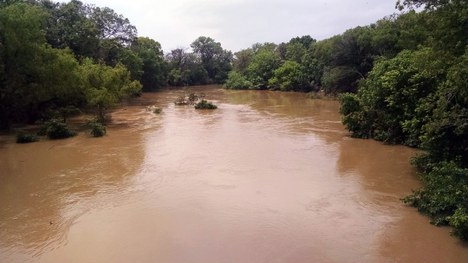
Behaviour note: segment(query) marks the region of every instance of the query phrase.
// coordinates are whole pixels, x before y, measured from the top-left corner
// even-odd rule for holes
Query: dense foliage
[[[414,50],[429,37],[427,25],[427,15],[410,11],[399,15],[392,15],[367,26],[357,27],[325,40],[317,41],[309,36],[296,37],[285,43],[276,44],[272,43],[256,44],[250,48],[239,51],[234,54],[233,68],[234,74],[230,74],[225,86],[231,89],[265,89],[291,91],[317,91],[321,90],[329,94],[334,94],[346,92],[356,92],[361,81],[366,78],[376,62],[384,58],[391,58],[404,50]]]
[[[50,139],[62,139],[75,136],[76,132],[70,129],[66,123],[61,119],[54,119],[56,118],[49,120],[43,124],[45,129],[46,136]]]
[[[106,126],[105,126],[97,119],[93,119],[88,121],[88,126],[90,129],[90,134],[94,137],[101,137],[105,135],[106,133]]]
[[[424,187],[405,199],[405,201],[432,217],[434,224],[448,224],[455,228],[453,233],[463,239],[468,239],[468,34],[468,2],[464,0],[454,1],[405,1],[396,3],[401,8],[426,7],[421,13],[408,12],[413,15],[414,26],[408,33],[399,28],[394,31],[401,35],[411,33],[417,37],[406,43],[400,40],[393,45],[405,47],[400,52],[379,57],[365,79],[359,82],[357,94],[344,94],[340,96],[342,106],[343,122],[355,137],[372,138],[386,142],[403,144],[423,149],[426,153],[413,160],[421,172]]]
[[[128,69],[114,57],[113,51],[127,48],[135,39],[136,30],[121,16],[114,13],[111,9],[88,6],[78,1],[60,4],[47,1],[10,1],[0,6],[0,128],[8,128],[13,122],[33,122],[39,119],[51,118],[50,112],[65,112],[61,109],[78,108],[94,108],[101,116],[105,110],[126,95],[139,93],[141,86],[138,80],[132,81]],[[50,137],[63,137],[51,131]]]
[[[174,86],[199,85],[203,84],[224,83],[226,80],[231,69],[232,53],[222,48],[220,43],[209,37],[200,36],[190,45],[194,52],[188,53],[182,48],[175,49],[166,55],[166,60],[168,64],[168,84]]]

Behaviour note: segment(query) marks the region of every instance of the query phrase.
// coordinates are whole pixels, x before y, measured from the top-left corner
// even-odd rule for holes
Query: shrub
[[[47,137],[50,139],[61,139],[75,136],[77,133],[74,131],[69,129],[66,123],[59,119],[51,119],[44,124]]]
[[[456,236],[463,240],[468,240],[468,213],[466,209],[462,208],[458,208],[453,215],[449,217],[449,223],[454,229],[452,233]]]
[[[154,114],[160,114],[162,111],[162,109],[160,108],[155,108],[153,111]]]
[[[34,134],[29,134],[21,132],[17,134],[16,141],[18,143],[22,143],[20,144],[35,142],[39,140],[38,136]]]
[[[203,99],[204,100],[202,100],[195,105],[195,109],[217,109],[217,106],[208,101]]]
[[[90,133],[93,137],[101,137],[105,135],[106,133],[106,126],[104,125],[96,119],[91,119],[93,120],[88,121],[88,125],[91,130]]]
[[[243,75],[235,71],[231,71],[228,75],[228,78],[224,86],[228,89],[247,89],[251,87],[252,87],[252,83],[246,79]]]
[[[453,227],[453,234],[463,239],[468,239],[468,169],[460,167],[454,162],[439,162],[429,165],[427,164],[423,166],[426,170],[421,175],[422,179],[424,183],[424,187],[416,191],[411,195],[404,199],[405,203],[409,204],[418,208],[418,210],[428,215],[432,218],[432,223],[436,225],[449,225]],[[424,162],[424,159],[419,159],[418,162]]]

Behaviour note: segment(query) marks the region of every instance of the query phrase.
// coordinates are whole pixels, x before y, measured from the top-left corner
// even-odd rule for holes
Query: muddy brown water
[[[44,141],[23,145],[15,144],[12,136],[0,136],[0,262],[260,262],[468,262],[468,247],[449,235],[449,229],[434,227],[414,209],[404,205],[400,199],[419,186],[419,181],[408,161],[416,151],[404,147],[383,145],[375,141],[350,138],[340,122],[339,106],[336,101],[308,99],[304,94],[261,91],[228,91],[212,86],[145,94],[140,99],[112,112],[113,122],[108,129],[108,135],[102,138],[92,138],[83,133],[74,138],[56,141]],[[172,103],[181,93],[200,90],[220,107],[214,111],[196,111],[192,107],[176,106]],[[146,109],[149,104],[163,108],[163,114],[156,115]]]

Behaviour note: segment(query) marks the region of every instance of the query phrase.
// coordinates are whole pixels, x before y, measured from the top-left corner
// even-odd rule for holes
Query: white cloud
[[[193,40],[202,35],[211,37],[220,42],[226,48],[235,51],[248,47],[257,42],[285,42],[294,36],[310,35],[317,39],[323,39],[343,32],[347,29],[360,25],[367,25],[395,12],[395,1],[389,0],[376,0],[372,1],[360,0],[349,1],[331,0],[291,0],[287,1],[273,0],[232,0],[228,1],[210,0],[132,0],[115,0],[111,1],[99,0],[83,0],[83,2],[95,4],[97,6],[107,6],[126,17],[137,27],[139,35],[150,37],[160,42],[164,50],[168,51],[177,47],[188,47]]]

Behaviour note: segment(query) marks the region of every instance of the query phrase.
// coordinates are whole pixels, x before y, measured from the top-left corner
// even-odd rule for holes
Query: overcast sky
[[[396,0],[255,0],[111,0],[82,0],[80,1],[102,7],[106,6],[128,18],[132,24],[137,27],[139,36],[149,37],[161,43],[162,47],[165,52],[178,47],[187,47],[199,36],[209,36],[220,42],[224,48],[234,52],[249,47],[256,42],[286,42],[293,37],[307,35],[319,40],[327,38],[359,25],[367,25],[396,12],[394,7]],[[64,0],[59,2],[69,2]]]

